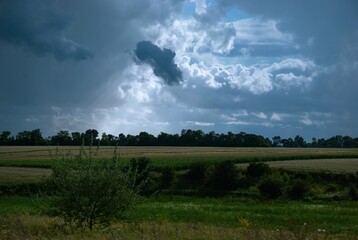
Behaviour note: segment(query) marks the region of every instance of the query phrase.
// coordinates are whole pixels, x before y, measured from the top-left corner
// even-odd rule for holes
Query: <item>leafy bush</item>
[[[247,176],[255,178],[261,177],[267,175],[271,173],[271,169],[270,168],[266,163],[262,162],[253,162],[252,164],[251,162],[247,168]]]
[[[151,162],[148,157],[141,157],[137,158],[132,158],[130,161],[130,168],[128,169],[131,169],[133,174],[135,175],[134,186],[140,188],[142,192],[147,190],[146,187],[148,186],[149,178],[149,170]]]
[[[351,199],[355,201],[358,200],[358,193],[356,187],[353,185],[351,185],[349,189],[349,195]]]
[[[170,188],[173,184],[175,177],[175,172],[173,168],[169,167],[163,167],[161,170],[161,175],[162,173],[161,180],[161,187],[165,189],[168,188]]]
[[[92,228],[96,223],[105,226],[109,225],[112,220],[123,219],[127,210],[134,205],[138,190],[134,188],[135,176],[130,168],[123,172],[123,167],[116,152],[111,160],[101,159],[95,159],[91,147],[88,153],[82,147],[80,153],[77,157],[67,154],[60,159],[56,159],[53,168],[53,172],[50,181],[55,190],[55,195],[50,198],[52,212],[57,215],[64,218],[65,222],[74,223],[80,226],[85,226],[92,230]]]
[[[283,192],[283,183],[282,179],[278,176],[276,176],[272,175],[265,178],[260,182],[258,186],[259,192],[261,196],[262,197],[266,199],[275,199],[281,196]]]
[[[192,163],[187,174],[185,174],[184,179],[185,183],[188,185],[200,186],[200,185],[204,184],[205,180],[205,177],[208,166],[206,163],[198,162]]]
[[[218,193],[223,193],[228,191],[233,190],[237,187],[238,179],[238,172],[236,167],[233,161],[223,161],[216,164],[211,168],[208,168],[207,174],[206,178],[207,178],[206,186],[206,190],[212,190]]]
[[[309,190],[309,184],[301,179],[297,179],[293,181],[289,187],[287,193],[289,197],[289,198],[297,200],[298,199],[303,199],[308,192]]]

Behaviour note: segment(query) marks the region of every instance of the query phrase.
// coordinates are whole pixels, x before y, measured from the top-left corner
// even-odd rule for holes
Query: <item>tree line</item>
[[[96,129],[89,129],[84,132],[71,132],[64,130],[59,131],[55,136],[43,137],[40,129],[35,129],[31,131],[22,131],[14,135],[9,131],[2,131],[0,134],[0,145],[19,145],[24,146],[53,145],[79,146],[83,143],[88,146],[92,141],[94,145],[109,146],[206,146],[229,147],[305,147],[350,148],[358,147],[358,138],[353,138],[349,136],[345,136],[337,135],[327,139],[323,138],[312,138],[312,141],[308,143],[303,137],[298,135],[293,138],[282,138],[279,136],[275,136],[270,139],[256,134],[242,132],[238,133],[229,132],[225,133],[217,133],[213,131],[206,133],[201,130],[182,129],[180,134],[170,134],[162,132],[156,136],[146,132],[141,132],[137,135],[125,134],[121,133],[117,136],[103,132],[100,136]]]

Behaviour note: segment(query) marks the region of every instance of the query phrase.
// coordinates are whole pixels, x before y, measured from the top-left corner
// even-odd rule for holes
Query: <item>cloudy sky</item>
[[[91,128],[116,135],[121,132],[135,134],[145,131],[155,134],[162,132],[179,133],[181,129],[200,129],[204,131],[237,132],[243,131],[271,137],[277,135],[284,137],[304,136],[308,141],[313,137],[328,137],[338,134],[358,137],[358,1],[354,0],[195,0],[57,0],[1,0],[0,8],[0,130],[10,130],[13,134],[19,131],[40,128],[45,136],[55,134],[58,130],[81,131]]]

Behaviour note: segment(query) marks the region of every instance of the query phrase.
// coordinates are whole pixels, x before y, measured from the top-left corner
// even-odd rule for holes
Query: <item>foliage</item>
[[[208,190],[212,190],[218,193],[224,193],[228,191],[233,190],[237,187],[238,177],[238,172],[236,167],[233,161],[223,161],[214,165],[211,168],[209,167],[207,172],[205,188]]]
[[[267,175],[271,173],[271,170],[267,163],[261,162],[253,162],[252,164],[251,162],[247,168],[247,175],[254,178],[261,177]]]
[[[173,184],[175,177],[175,173],[174,169],[168,166],[167,167],[163,167],[160,171],[162,175],[160,180],[161,182],[160,186],[164,189],[170,188]]]
[[[308,182],[301,179],[297,179],[293,181],[289,187],[287,192],[288,196],[292,199],[298,200],[299,199],[303,199],[305,196],[309,191],[309,187]]]
[[[135,179],[134,183],[135,187],[139,187],[141,188],[145,187],[146,184],[149,178],[149,170],[151,162],[149,158],[145,157],[140,157],[138,158],[132,158],[129,163],[130,168],[135,175]]]
[[[205,180],[205,176],[208,166],[208,164],[203,162],[195,162],[190,165],[189,170],[184,177],[186,184],[190,186],[200,186],[204,184]]]
[[[136,197],[136,190],[134,184],[134,174],[130,168],[125,172],[116,152],[111,160],[98,159],[94,159],[95,152],[90,148],[87,153],[82,147],[79,155],[74,158],[71,154],[67,154],[60,159],[56,160],[53,167],[53,173],[49,180],[55,191],[55,196],[51,198],[51,204],[53,213],[64,218],[65,222],[73,222],[80,226],[84,226],[90,229],[96,224],[106,226],[112,221],[116,219],[123,219],[127,210],[134,205]]]
[[[281,196],[283,192],[283,183],[282,179],[279,176],[273,175],[266,177],[259,183],[258,187],[261,197],[265,198],[266,199],[275,199]]]
[[[358,193],[355,185],[352,184],[349,188],[349,195],[351,199],[355,201],[358,200]]]

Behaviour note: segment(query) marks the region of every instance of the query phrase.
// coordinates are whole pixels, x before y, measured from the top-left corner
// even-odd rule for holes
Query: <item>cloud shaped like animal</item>
[[[50,1],[43,1],[39,0],[31,1],[4,0],[1,4],[0,11],[0,39],[8,43],[26,48],[39,55],[52,55],[59,61],[63,61],[68,59],[79,60],[83,60],[92,57],[92,53],[85,47],[65,37],[64,32],[70,23],[67,15],[61,12],[57,5]]]
[[[149,41],[141,41],[137,43],[136,48],[134,52],[137,59],[141,62],[149,64],[153,69],[154,74],[159,77],[162,78],[167,85],[172,85],[179,84],[182,80],[182,73],[178,66],[174,63],[175,52],[169,49],[164,48],[164,49],[159,48],[158,46]]]

